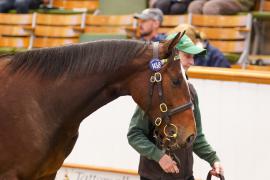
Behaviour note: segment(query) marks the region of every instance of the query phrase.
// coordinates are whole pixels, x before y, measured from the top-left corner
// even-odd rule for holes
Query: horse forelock
[[[114,72],[122,66],[126,64],[142,54],[147,48],[147,44],[143,42],[139,41],[131,40],[101,40],[91,42],[65,46],[60,47],[48,48],[36,49],[28,51],[15,54],[11,59],[9,66],[11,67],[12,72],[21,71],[25,73],[30,72],[34,72],[43,76],[50,76],[57,77],[62,75],[65,73],[80,73],[82,74],[108,72],[106,71]]]

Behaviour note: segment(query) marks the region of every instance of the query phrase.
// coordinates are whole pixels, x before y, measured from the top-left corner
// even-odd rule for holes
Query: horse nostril
[[[195,134],[191,135],[187,138],[186,143],[190,144],[191,142],[192,144],[195,139],[195,135],[193,135]]]

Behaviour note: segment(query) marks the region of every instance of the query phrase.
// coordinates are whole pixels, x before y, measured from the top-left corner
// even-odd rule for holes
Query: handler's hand
[[[224,171],[223,166],[219,163],[221,162],[216,161],[216,163],[215,161],[212,167],[211,174],[217,177],[218,177],[219,174],[224,175]]]
[[[177,164],[171,157],[166,154],[159,160],[159,164],[163,170],[167,173],[179,173],[179,168],[178,170]]]

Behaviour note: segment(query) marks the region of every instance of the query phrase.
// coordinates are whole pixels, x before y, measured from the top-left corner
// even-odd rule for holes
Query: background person
[[[35,9],[39,8],[40,5],[44,3],[44,4],[48,4],[49,2],[49,0],[0,0],[0,13],[6,13],[10,10],[13,9],[15,9],[17,13],[28,13],[29,9]]]
[[[152,6],[155,8],[157,8],[161,9],[163,13],[167,15],[171,15],[182,14],[187,13],[187,11],[189,4],[194,0],[156,0],[156,2],[154,2]]]
[[[139,20],[139,25],[140,39],[146,41],[159,41],[164,40],[166,39],[166,35],[158,32],[163,20],[163,14],[161,10],[157,8],[151,8],[143,10],[140,14],[135,14],[134,17],[135,18]]]
[[[205,51],[207,52],[204,56],[200,55],[195,55],[194,58],[194,64],[198,66],[217,67],[230,68],[231,66],[229,62],[222,52],[218,49],[210,44],[203,33],[199,32],[194,26],[187,24],[180,24],[175,28],[171,31],[168,33],[170,34],[178,32],[182,32],[185,31],[187,36],[197,45],[202,47],[207,50]]]
[[[240,12],[246,12],[251,11],[255,4],[255,0],[193,0],[195,1],[191,2],[188,8],[188,13],[199,14],[218,15],[229,15],[236,14]]]

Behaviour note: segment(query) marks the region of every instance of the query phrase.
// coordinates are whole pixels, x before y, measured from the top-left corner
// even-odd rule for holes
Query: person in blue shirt
[[[170,30],[169,34],[179,32],[186,31],[186,35],[196,44],[201,47],[207,50],[207,51],[206,55],[195,55],[194,58],[194,65],[201,66],[213,67],[217,67],[230,68],[231,66],[229,62],[222,52],[218,49],[210,44],[208,40],[206,39],[204,34],[198,31],[194,26],[187,24],[181,24],[174,28],[171,32]]]
[[[207,54],[204,56],[196,55],[194,56],[195,64],[195,65],[200,66],[217,67],[229,68],[231,67],[230,64],[223,54],[220,50],[211,45],[210,44],[207,40],[204,40],[202,43],[204,48],[207,49]]]
[[[151,41],[155,42],[164,40],[166,39],[166,35],[158,32],[163,20],[163,14],[161,10],[156,8],[150,8],[142,11],[141,13],[137,14],[134,15],[134,18],[139,20],[139,27],[140,39],[146,41]]]

